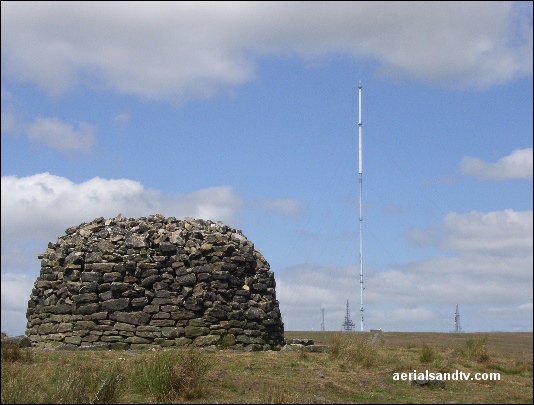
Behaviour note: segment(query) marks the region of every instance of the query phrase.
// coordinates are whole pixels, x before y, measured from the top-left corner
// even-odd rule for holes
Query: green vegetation
[[[1,401],[5,403],[209,403],[532,403],[532,333],[489,333],[485,334],[409,333],[382,332],[375,344],[370,345],[372,334],[355,332],[286,332],[286,338],[308,338],[325,347],[323,352],[310,351],[305,348],[275,352],[238,352],[228,349],[228,341],[216,349],[180,347],[141,351],[54,351],[32,348],[21,349],[13,345],[2,345]],[[457,370],[467,373],[500,373],[500,381],[446,381],[440,386],[418,385],[392,378],[394,373],[411,373],[415,372],[453,373]]]
[[[490,357],[487,346],[487,336],[480,336],[478,337],[468,337],[463,348],[462,347],[461,354],[468,360],[472,360],[478,362],[484,362],[488,361]]]
[[[22,349],[15,343],[11,342],[11,343],[2,344],[1,349],[1,354],[2,364],[6,363],[23,362],[32,362],[32,352],[28,349]]]
[[[425,343],[422,347],[421,354],[419,359],[421,363],[425,364],[430,363],[436,358],[436,354],[434,348],[431,346]]]
[[[210,366],[207,354],[198,349],[188,348],[180,350],[168,350],[154,353],[146,362],[141,363],[137,363],[135,368],[132,374],[134,383],[133,388],[139,391],[139,396],[145,393],[156,402],[173,402],[180,398],[191,399],[200,398],[203,393],[205,376]]]
[[[374,346],[371,346],[368,335],[367,334],[337,333],[332,338],[332,342],[329,349],[330,357],[334,360],[341,361],[348,364],[360,366],[367,368],[372,367],[376,362],[378,358],[378,353]]]

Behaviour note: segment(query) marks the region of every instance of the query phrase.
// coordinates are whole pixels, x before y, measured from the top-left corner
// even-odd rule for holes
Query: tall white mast
[[[363,289],[364,291],[363,282],[363,255],[362,232],[363,223],[362,208],[362,182],[363,184],[362,175],[362,88],[361,81],[359,81],[358,89],[359,101],[359,121],[358,125],[359,139],[359,247],[360,251],[359,255],[360,263],[360,291],[361,303],[360,307],[361,325],[361,332],[363,332],[364,324]]]

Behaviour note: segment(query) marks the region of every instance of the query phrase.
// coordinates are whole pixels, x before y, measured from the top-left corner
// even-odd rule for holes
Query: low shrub
[[[432,362],[435,358],[436,357],[435,352],[433,348],[426,344],[424,344],[421,351],[421,355],[420,355],[419,359],[421,363],[426,364]]]
[[[332,339],[330,350],[330,356],[332,359],[341,360],[353,364],[359,365],[368,368],[375,364],[378,358],[378,354],[376,349],[370,343],[367,335],[347,332],[343,332],[335,335]]]
[[[147,361],[139,364],[137,372],[137,387],[151,396],[158,402],[174,401],[180,397],[188,399],[201,398],[203,391],[203,385],[205,376],[210,367],[209,360],[204,352],[193,348],[166,350],[157,353]]]
[[[471,337],[467,338],[463,348],[461,350],[461,354],[465,359],[483,363],[489,360],[490,356],[487,346],[487,336],[475,338]]]
[[[30,350],[26,348],[22,349],[14,342],[7,343],[2,343],[1,348],[1,362],[32,362],[32,355]]]

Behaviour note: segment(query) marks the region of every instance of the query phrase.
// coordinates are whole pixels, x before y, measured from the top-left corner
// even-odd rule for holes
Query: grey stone
[[[78,347],[90,350],[142,349],[157,345],[161,347],[191,345],[214,348],[218,345],[232,346],[241,351],[280,350],[284,344],[284,326],[275,292],[274,274],[264,257],[240,231],[218,222],[189,218],[182,220],[157,214],[136,219],[119,216],[107,219],[102,218],[70,228],[56,243],[49,243],[44,253],[37,255],[41,262],[41,272],[35,283],[28,304],[26,337],[36,346],[58,345],[64,348]]]

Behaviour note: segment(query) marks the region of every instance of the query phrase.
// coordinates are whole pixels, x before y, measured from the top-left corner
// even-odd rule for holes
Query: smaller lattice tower
[[[346,308],[346,313],[343,325],[342,324],[343,329],[341,330],[346,331],[353,331],[354,326],[355,326],[354,322],[350,319],[350,316],[349,303],[347,299]]]
[[[459,311],[458,304],[456,304],[456,309],[455,316],[454,320],[455,328],[454,332],[459,333],[463,330],[461,330],[460,319],[460,315]]]
[[[325,331],[324,316],[324,308],[321,309],[322,315],[322,320],[321,327],[321,331]]]

